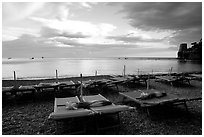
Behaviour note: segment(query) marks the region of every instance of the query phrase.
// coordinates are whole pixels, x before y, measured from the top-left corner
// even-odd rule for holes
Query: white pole
[[[150,78],[149,73],[148,75],[147,86],[147,90],[149,90]]]
[[[80,91],[80,100],[82,103],[83,99],[83,91],[82,87],[83,89],[82,78],[82,74],[80,74],[80,79],[81,77],[80,82],[81,82]]]
[[[17,80],[16,82],[17,78],[16,80],[16,74],[14,70],[14,88],[18,87],[17,86]]]
[[[125,76],[125,70],[126,72],[125,68],[126,66],[124,64],[124,78]]]
[[[16,74],[14,70],[14,79],[16,82]]]
[[[170,69],[170,74],[168,75],[171,75],[173,68],[172,66]]]
[[[95,72],[95,76],[97,76],[97,69]]]
[[[138,70],[138,77],[139,75],[139,68]]]
[[[56,81],[58,84],[58,72],[56,68]]]

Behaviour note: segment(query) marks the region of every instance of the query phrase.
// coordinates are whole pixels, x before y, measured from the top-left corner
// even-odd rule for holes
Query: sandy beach
[[[170,107],[166,108],[154,108],[154,110],[151,110],[151,116],[149,116],[135,103],[130,101],[126,102],[123,102],[122,98],[119,94],[115,87],[108,89],[100,94],[104,96],[112,102],[116,104],[124,104],[135,107],[137,108],[134,110],[126,111],[120,113],[120,120],[121,124],[119,129],[111,130],[106,130],[100,134],[111,135],[176,135],[202,135],[202,102],[200,101],[187,102],[188,110],[187,112],[183,106]],[[32,101],[32,96],[28,94],[29,95],[22,95],[18,97],[5,100],[3,98],[2,119],[2,135],[36,135],[40,134],[44,135],[59,134],[57,135],[69,134],[69,129],[71,126],[69,122],[61,122],[57,123],[54,121],[48,119],[49,114],[53,112],[54,98],[53,92],[48,91],[37,95],[36,99]],[[156,82],[155,79],[150,79],[150,88],[155,89],[178,95],[185,98],[202,97],[202,81],[192,80],[191,85],[185,84],[172,86],[167,83]],[[119,85],[119,91],[122,92],[137,90],[141,90],[146,88],[144,84],[136,84],[127,86],[122,84],[123,85]],[[49,80],[21,80],[17,81],[17,85],[33,85],[37,84],[41,82],[54,82],[56,79],[51,79]],[[90,77],[84,77],[84,80],[92,80],[97,79],[108,78],[111,76],[92,76]],[[11,80],[2,80],[2,86],[11,86],[14,82]],[[81,79],[79,77],[66,78],[58,80],[60,81],[65,81],[70,80],[77,81]],[[97,134],[91,130],[91,123],[87,125],[88,129],[88,134]],[[74,96],[73,92],[69,92],[66,96]]]

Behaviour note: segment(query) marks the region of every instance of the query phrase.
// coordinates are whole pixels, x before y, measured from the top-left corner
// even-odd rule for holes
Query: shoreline
[[[56,80],[56,77],[52,76],[52,77],[47,76],[49,77],[19,77],[18,76],[17,81],[42,81],[46,80],[47,81],[51,81]],[[151,72],[149,73],[142,73],[139,75],[149,75],[147,74],[156,76],[163,75],[167,75],[170,73],[168,72]],[[185,74],[183,75],[190,74],[202,74],[202,71],[193,71],[189,72],[171,72],[171,74]],[[80,76],[58,76],[58,80],[62,80],[62,81],[64,80],[76,78],[80,78]],[[108,77],[112,76],[108,74],[106,75],[84,75],[83,78],[96,77]],[[5,81],[14,81],[14,78],[6,79],[7,78],[2,78],[2,82]],[[136,74],[126,74],[129,75],[138,75]],[[118,75],[120,75],[119,73]]]

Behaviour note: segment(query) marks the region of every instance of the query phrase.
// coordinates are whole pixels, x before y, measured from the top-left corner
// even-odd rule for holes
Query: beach
[[[129,101],[123,101],[116,88],[112,87],[107,89],[103,92],[99,94],[101,94],[112,102],[116,104],[123,104],[134,107],[136,108],[133,110],[125,111],[120,113],[120,125],[119,129],[112,130],[112,129],[103,131],[103,132],[99,134],[112,135],[202,135],[202,101],[197,101],[187,102],[188,111],[182,106],[169,107],[163,108],[154,108],[151,112],[151,116],[148,116],[143,109],[139,107],[136,103]],[[10,98],[5,101],[3,97],[2,112],[2,135],[37,135],[39,134],[44,135],[60,135],[69,134],[69,128],[74,124],[67,122],[60,122],[58,123],[52,120],[48,120],[49,114],[53,112],[54,108],[54,92],[48,91],[37,95],[36,96],[34,101],[33,98],[30,94],[20,95],[16,98]],[[158,82],[154,79],[150,79],[150,89],[155,89],[169,93],[174,94],[180,97],[189,98],[202,97],[202,81],[192,80],[190,85],[186,84],[186,83],[173,86],[167,83]],[[127,86],[123,84],[119,84],[119,91],[123,92],[146,89],[146,86],[143,84],[136,84]],[[54,82],[56,79],[46,79],[42,80],[17,80],[17,85],[33,85],[38,84],[41,82]],[[100,76],[88,76],[83,78],[83,80],[93,80],[106,78],[107,79],[111,77],[108,75],[102,75]],[[12,80],[2,80],[2,87],[10,86],[14,84]],[[59,81],[70,81],[68,80],[77,81],[81,79],[78,77],[67,78],[59,79]],[[92,122],[87,125],[88,129],[88,134],[96,134],[92,129]],[[66,96],[75,96],[73,92],[69,92]]]
[[[73,134],[98,135],[202,135],[202,2],[144,2],[140,1],[128,2],[103,2],[98,1],[94,2],[2,2],[2,109],[2,135],[69,135]],[[85,131],[80,133],[76,131]]]

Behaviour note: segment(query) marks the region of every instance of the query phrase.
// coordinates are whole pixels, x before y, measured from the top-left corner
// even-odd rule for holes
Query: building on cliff
[[[178,57],[178,59],[182,59],[193,60],[202,60],[202,39],[198,42],[194,42],[190,44],[193,45],[189,48],[187,48],[187,43],[184,43],[180,44],[179,50],[177,55]]]

